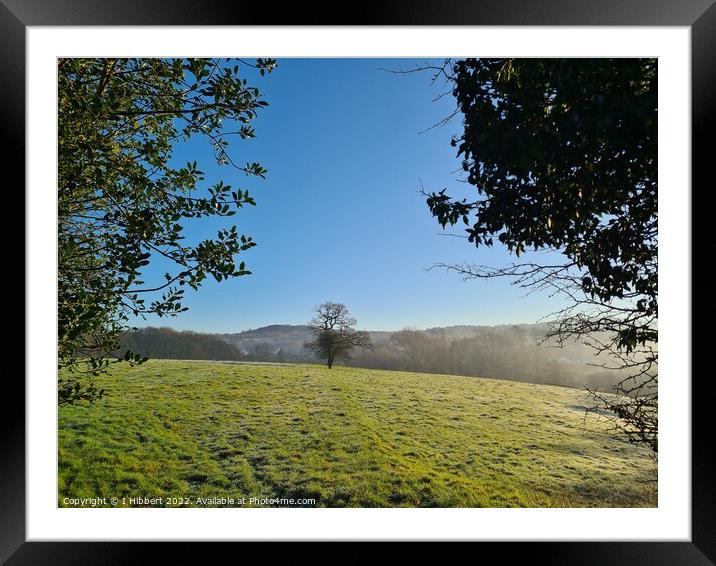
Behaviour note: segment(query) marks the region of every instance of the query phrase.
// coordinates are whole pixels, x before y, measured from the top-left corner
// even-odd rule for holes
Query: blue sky
[[[196,293],[188,289],[185,304],[190,310],[175,318],[149,318],[133,322],[137,326],[155,325],[206,332],[235,332],[272,324],[302,324],[311,318],[313,306],[329,300],[345,303],[363,329],[394,330],[409,326],[421,328],[461,324],[531,323],[560,306],[544,295],[524,296],[524,291],[502,280],[466,281],[443,270],[425,271],[436,262],[504,265],[516,259],[504,247],[477,249],[464,239],[444,235],[464,233],[460,226],[443,231],[431,215],[419,190],[421,181],[427,191],[448,188],[451,194],[463,194],[469,187],[459,181],[460,162],[450,144],[450,137],[461,129],[458,115],[448,125],[420,133],[451,113],[456,106],[452,95],[433,102],[445,85],[431,85],[429,73],[391,74],[380,68],[410,69],[426,61],[405,59],[282,59],[272,75],[250,77],[269,103],[255,122],[257,138],[252,140],[232,139],[231,153],[237,163],[258,161],[269,170],[265,181],[216,165],[207,142],[191,143],[176,149],[175,158],[180,163],[196,160],[206,175],[207,187],[220,179],[235,187],[249,189],[258,206],[244,208],[233,217],[195,221],[184,231],[191,240],[215,236],[218,228],[236,224],[240,233],[252,236],[258,245],[241,256],[253,274],[218,283],[210,278]],[[144,281],[161,281],[167,265],[149,265]]]

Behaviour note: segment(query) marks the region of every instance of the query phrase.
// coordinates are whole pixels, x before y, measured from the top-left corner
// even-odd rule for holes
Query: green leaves
[[[277,66],[277,63],[275,59],[267,58],[257,58],[256,65],[262,77],[267,73],[271,73]]]
[[[210,141],[216,161],[255,177],[264,178],[267,170],[257,162],[235,166],[229,139],[249,139],[256,135],[251,123],[266,104],[259,90],[238,74],[252,68],[256,78],[275,69],[275,59],[260,59],[254,63],[193,58],[189,59],[65,59],[58,62],[58,215],[59,351],[61,367],[97,372],[106,371],[106,359],[137,363],[142,360],[117,352],[117,338],[130,316],[175,316],[187,309],[182,304],[184,286],[198,289],[209,274],[219,281],[251,273],[242,264],[237,270],[234,257],[256,245],[249,237],[239,235],[234,227],[196,245],[188,245],[181,233],[186,218],[227,217],[255,201],[244,188],[235,192],[221,180],[205,187],[205,174],[196,160],[177,168],[171,159],[175,146],[197,136]],[[176,265],[157,281],[144,281],[143,272],[157,256]],[[64,390],[68,399],[90,389],[67,385]],[[238,131],[226,130],[224,123],[241,122]]]
[[[646,306],[657,302],[657,68],[655,59],[466,59],[453,65],[456,104],[464,116],[464,132],[449,143],[458,150],[467,179],[480,196],[472,201],[452,199],[444,190],[427,196],[427,205],[442,228],[463,221],[469,241],[476,246],[491,244],[493,235],[519,257],[527,248],[559,250],[591,276],[584,290],[605,301],[644,295]]]
[[[248,163],[243,167],[243,171],[248,175],[252,175],[257,176],[261,178],[265,178],[265,175],[268,171],[258,163],[254,162],[255,163]]]

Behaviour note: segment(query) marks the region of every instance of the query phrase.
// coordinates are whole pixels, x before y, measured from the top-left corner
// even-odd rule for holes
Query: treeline
[[[617,380],[617,376],[611,371],[596,368],[581,361],[569,360],[563,350],[540,343],[540,337],[526,331],[524,327],[514,326],[499,327],[483,327],[474,330],[474,335],[451,339],[443,329],[428,331],[407,329],[393,333],[388,341],[376,346],[373,351],[356,352],[346,365],[428,373],[439,373],[502,379],[577,387],[587,387],[609,390]]]
[[[163,328],[147,327],[126,332],[122,335],[121,340],[122,351],[130,350],[134,352],[150,358],[169,359],[214,360],[236,361],[247,359],[236,347],[216,336],[188,331],[177,331],[170,328]]]
[[[545,329],[532,325],[449,328],[423,330],[407,329],[395,332],[371,332],[374,350],[355,350],[352,359],[339,363],[356,367],[427,373],[439,373],[513,380],[536,383],[595,388],[609,391],[620,377],[617,373],[592,366],[587,362],[596,362],[589,350],[577,344],[556,348],[540,343]],[[251,332],[251,339],[239,345],[229,342],[236,337],[149,327],[125,333],[122,341],[123,347],[151,358],[278,362],[317,362],[311,351],[303,348],[303,342],[311,337],[306,330],[298,326],[288,332],[282,327]]]

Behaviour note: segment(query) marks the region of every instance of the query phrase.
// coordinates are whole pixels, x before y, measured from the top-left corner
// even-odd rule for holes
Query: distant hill
[[[304,325],[272,325],[231,334],[217,334],[216,336],[224,340],[246,355],[262,357],[275,356],[281,351],[286,358],[296,361],[304,361],[313,359],[312,353],[304,348],[304,343],[312,339],[309,327]]]
[[[252,329],[233,334],[224,334],[223,336],[265,337],[282,336],[290,336],[299,334],[303,334],[309,330],[309,327],[305,325],[268,325],[270,326],[261,327],[256,329]]]

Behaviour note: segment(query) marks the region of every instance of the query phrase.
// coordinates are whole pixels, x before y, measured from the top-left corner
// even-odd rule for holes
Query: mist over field
[[[354,351],[350,359],[343,361],[341,365],[378,369],[484,377],[609,391],[621,377],[620,373],[597,366],[606,361],[605,357],[595,357],[593,350],[581,343],[566,343],[562,348],[544,340],[547,324],[520,324],[516,325],[482,326],[465,325],[431,328],[425,330],[407,329],[396,331],[368,331],[375,349]],[[207,334],[161,328],[148,327],[125,333],[122,346],[151,358],[308,363],[319,361],[313,352],[303,346],[311,339],[310,327],[303,325],[273,325],[236,333],[224,334]]]

